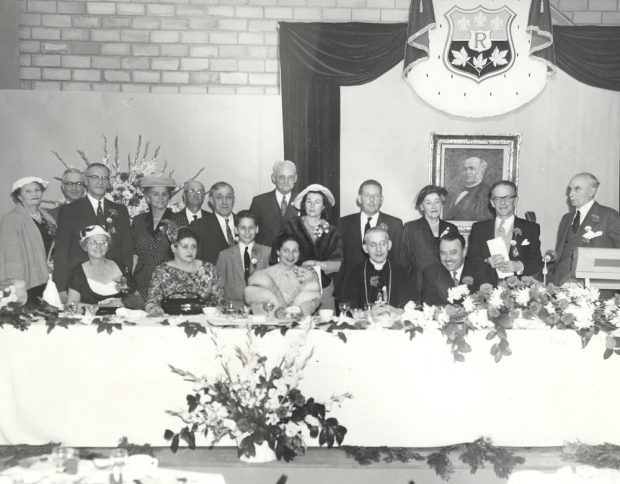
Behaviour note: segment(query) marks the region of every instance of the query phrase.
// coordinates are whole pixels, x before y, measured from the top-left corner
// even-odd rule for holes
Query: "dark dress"
[[[153,229],[153,215],[150,210],[134,217],[132,227],[132,236],[134,252],[137,254],[138,258],[134,273],[140,294],[145,300],[148,295],[148,290],[154,269],[159,265],[172,259],[173,255],[170,247],[171,243],[166,234],[166,224],[171,223],[174,215],[170,209],[166,209],[160,221],[155,229]]]
[[[80,302],[86,304],[96,304],[101,301],[108,298],[117,298],[124,297],[127,293],[118,292],[111,295],[102,295],[98,294],[92,290],[85,275],[82,264],[79,264],[73,268],[69,276],[68,287],[80,293]],[[132,294],[136,289],[136,282],[134,278],[127,274],[127,272],[115,262],[122,274],[126,277],[128,288],[129,286],[128,294]]]

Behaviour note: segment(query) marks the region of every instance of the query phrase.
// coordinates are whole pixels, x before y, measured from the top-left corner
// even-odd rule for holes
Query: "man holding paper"
[[[496,214],[494,218],[474,223],[471,232],[469,239],[468,261],[482,283],[489,283],[495,286],[499,280],[513,275],[520,276],[525,275],[537,278],[542,268],[542,257],[540,249],[540,228],[538,224],[515,216],[515,210],[517,202],[517,187],[512,181],[502,180],[495,183],[491,189],[490,200]]]

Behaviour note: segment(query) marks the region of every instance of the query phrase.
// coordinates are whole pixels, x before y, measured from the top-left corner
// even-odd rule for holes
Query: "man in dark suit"
[[[271,247],[274,239],[279,235],[285,222],[297,216],[299,211],[292,205],[292,201],[295,199],[296,195],[293,191],[297,178],[297,173],[295,163],[287,160],[282,161],[278,161],[274,164],[271,179],[276,188],[272,191],[255,196],[251,202],[250,211],[254,213],[257,217],[257,224],[261,228],[255,240],[260,244]]]
[[[259,231],[256,221],[256,217],[251,211],[243,210],[237,214],[236,230],[239,243],[220,252],[217,261],[216,268],[221,278],[224,288],[224,297],[236,307],[244,307],[244,292],[248,279],[255,271],[265,269],[269,264],[271,248],[254,242],[256,235]]]
[[[463,236],[456,232],[451,232],[441,237],[439,244],[439,254],[440,262],[436,262],[424,268],[422,272],[422,280],[421,299],[423,303],[431,305],[443,305],[448,304],[448,290],[461,284],[476,285],[476,281],[471,270],[467,266],[465,262],[465,258],[467,250]]]
[[[449,220],[478,221],[484,220],[492,216],[488,206],[489,204],[489,187],[484,181],[484,176],[487,166],[487,162],[477,157],[471,157],[462,161],[461,172],[462,170],[462,187],[457,191],[451,191],[448,194],[444,219]]]
[[[206,193],[204,185],[202,183],[195,180],[189,180],[184,184],[184,188],[182,198],[185,205],[185,209],[173,215],[172,220],[180,227],[189,226],[191,222],[199,219],[206,215],[208,212],[202,209]]]
[[[402,220],[393,216],[380,212],[383,201],[382,186],[378,181],[370,179],[363,182],[358,189],[357,204],[360,208],[360,212],[345,216],[340,219],[340,231],[342,235],[344,259],[336,280],[336,293],[338,294],[344,282],[347,272],[366,260],[367,256],[362,247],[363,237],[367,230],[380,224],[387,226],[387,231],[391,245],[388,258],[392,263],[396,262],[399,252],[400,242],[402,237],[403,225]]]
[[[190,224],[190,228],[195,231],[199,238],[198,245],[197,259],[216,264],[219,253],[223,250],[236,244],[235,229],[235,217],[233,213],[233,209],[235,200],[234,190],[232,186],[226,182],[218,182],[213,185],[209,191],[209,202],[215,213],[207,213],[202,217]]]
[[[620,216],[617,211],[609,207],[603,206],[594,201],[599,182],[595,176],[589,173],[581,173],[574,176],[569,183],[568,197],[571,205],[576,208],[574,212],[566,213],[560,222],[556,247],[557,261],[550,281],[559,286],[568,282],[577,282],[575,275],[577,247],[610,248],[620,248]],[[611,297],[611,291],[608,292],[607,296]]]
[[[88,167],[85,174],[87,195],[82,198],[62,207],[58,217],[58,225],[55,238],[54,263],[54,279],[62,298],[66,297],[66,293],[69,274],[73,267],[87,259],[87,254],[79,247],[80,232],[84,227],[95,224],[103,226],[112,236],[107,256],[131,271],[133,253],[130,221],[127,209],[124,205],[118,204],[104,198],[109,185],[110,177],[110,172],[106,165],[98,163],[91,163]]]
[[[84,175],[80,170],[73,168],[67,168],[63,173],[61,181],[61,190],[65,200],[64,204],[62,203],[47,212],[58,222],[58,215],[62,206],[64,205],[80,199],[85,195],[85,180]]]
[[[503,278],[513,275],[538,277],[542,268],[542,257],[540,249],[540,228],[538,224],[515,216],[515,211],[518,197],[516,185],[512,181],[502,180],[495,183],[491,190],[491,204],[497,214],[494,218],[474,223],[470,234],[467,259],[472,269],[478,276],[480,283],[489,283],[495,286],[499,280],[498,269],[502,274]],[[508,260],[497,254],[491,254],[487,241],[500,237],[505,244],[508,255]]]
[[[414,298],[414,289],[407,270],[402,266],[387,259],[392,243],[389,238],[385,225],[379,225],[368,229],[364,236],[363,249],[368,258],[359,263],[347,273],[341,296],[341,300],[349,302],[352,308],[360,308],[380,302],[396,307],[402,308]]]

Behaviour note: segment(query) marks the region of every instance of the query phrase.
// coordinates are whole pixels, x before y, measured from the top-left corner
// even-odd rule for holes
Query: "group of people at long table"
[[[418,194],[414,204],[422,217],[406,223],[380,210],[384,201],[382,183],[371,179],[361,182],[356,199],[360,211],[333,221],[330,216],[336,201],[330,189],[315,183],[296,193],[297,171],[293,161],[277,161],[271,174],[274,190],[253,197],[250,208],[234,214],[235,194],[231,183],[217,182],[207,191],[201,181],[189,180],[183,186],[184,209],[175,213],[168,207],[177,183],[172,178],[144,176],[139,180],[148,209],[130,220],[128,208],[105,197],[110,188],[110,169],[101,163],[91,163],[84,172],[71,168],[64,172],[61,187],[67,203],[48,211],[41,207],[48,182],[32,175],[15,181],[10,194],[16,206],[0,220],[0,284],[23,280],[31,303],[39,302],[51,274],[64,302],[140,308],[157,317],[164,314],[163,300],[192,297],[216,306],[250,307],[254,313],[273,311],[280,317],[292,310],[308,315],[322,308],[336,308],[335,301],[347,302],[354,309],[381,303],[400,308],[410,301],[446,305],[449,288],[466,283],[474,290],[484,283],[495,285],[504,277],[525,275],[540,278],[543,261],[538,223],[515,216],[519,189],[512,181],[500,180],[488,187],[487,202],[491,217],[474,222],[467,242],[455,224],[442,219],[448,193],[442,186],[426,185]],[[593,174],[580,172],[568,183],[568,198],[574,209],[563,217],[559,226],[555,266],[549,281],[559,285],[575,282],[575,256],[577,247],[620,247],[620,217],[617,211],[594,201],[599,182]],[[480,190],[474,185],[451,197],[452,211]],[[206,198],[213,211],[201,208]]]

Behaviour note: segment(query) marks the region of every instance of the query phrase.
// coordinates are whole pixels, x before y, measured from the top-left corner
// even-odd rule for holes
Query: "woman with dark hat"
[[[42,296],[49,274],[47,259],[52,248],[56,226],[54,219],[44,210],[40,208],[43,193],[48,186],[48,182],[38,177],[25,177],[13,182],[10,195],[15,204],[15,208],[4,215],[0,221],[0,281],[11,280],[17,280],[24,281],[28,294],[28,303],[35,303]]]
[[[343,257],[342,237],[338,228],[329,222],[331,209],[335,204],[334,196],[329,189],[319,184],[311,184],[298,194],[292,203],[300,212],[300,216],[287,221],[283,228],[282,233],[295,235],[299,242],[299,261],[305,268],[314,268],[320,275],[322,290],[322,297],[321,308],[334,308],[332,274],[338,272],[342,263]]]
[[[422,216],[416,220],[408,222],[404,225],[400,248],[399,263],[407,268],[411,277],[417,297],[419,297],[421,288],[421,277],[422,271],[426,266],[439,261],[439,239],[449,233],[459,233],[456,226],[441,219],[441,215],[447,194],[446,188],[433,185],[427,185],[421,189],[416,199],[415,206]]]
[[[134,250],[137,260],[133,274],[138,284],[138,290],[143,299],[146,300],[153,272],[156,267],[172,258],[171,242],[176,235],[178,228],[172,220],[173,212],[167,207],[171,195],[176,186],[175,182],[172,178],[148,176],[141,179],[140,185],[143,190],[146,201],[149,207],[147,211],[134,217],[132,225],[132,234]]]

